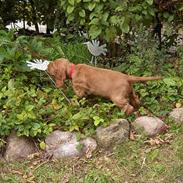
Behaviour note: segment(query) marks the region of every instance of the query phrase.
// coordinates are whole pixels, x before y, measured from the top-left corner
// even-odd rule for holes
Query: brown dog
[[[139,100],[132,87],[132,84],[136,82],[142,82],[152,80],[158,80],[162,77],[138,77],[130,75],[123,74],[123,73],[111,70],[93,67],[88,65],[82,64],[75,65],[71,63],[66,59],[61,58],[54,61],[48,65],[48,73],[54,77],[56,83],[56,87],[59,88],[63,86],[65,79],[70,78],[72,82],[73,89],[77,96],[82,97],[89,95],[95,95],[104,97],[109,99],[122,109],[128,115],[132,113],[139,105]]]

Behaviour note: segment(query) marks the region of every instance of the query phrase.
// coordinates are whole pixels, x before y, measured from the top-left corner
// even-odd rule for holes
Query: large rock
[[[90,154],[96,149],[97,145],[95,140],[91,138],[88,138],[83,140],[79,142],[77,139],[75,134],[70,132],[65,132],[57,130],[53,132],[46,138],[45,143],[46,141],[46,152],[50,155],[51,155],[55,158],[74,157],[79,157],[85,154]]]
[[[103,127],[98,127],[97,130],[96,136],[98,144],[102,147],[107,148],[112,147],[116,144],[120,144],[129,139],[129,124],[127,120],[123,119],[118,119],[109,126],[105,128]]]
[[[168,127],[163,121],[156,117],[143,116],[138,118],[134,121],[134,123],[133,124],[136,130],[140,130],[139,129],[143,131],[149,136],[154,136],[160,133],[167,131]]]
[[[26,137],[18,137],[14,132],[8,137],[7,141],[6,150],[4,156],[7,161],[11,161],[20,160],[28,158],[28,156],[36,152],[36,147],[32,140]]]
[[[183,108],[177,108],[173,109],[173,111],[169,114],[171,115],[169,115],[171,119],[172,119],[176,122],[179,123],[183,123]]]
[[[97,147],[97,143],[96,142],[93,138],[89,137],[85,139],[80,142],[82,144],[83,148],[84,149],[82,149],[84,153],[85,153],[87,157],[91,156],[93,151],[95,151]]]

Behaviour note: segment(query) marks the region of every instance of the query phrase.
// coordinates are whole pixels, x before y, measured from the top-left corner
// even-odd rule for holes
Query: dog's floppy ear
[[[51,63],[48,66],[48,73],[53,76],[55,80],[56,86],[58,88],[62,87],[64,83],[64,81],[66,78],[66,63],[61,61],[55,61]]]

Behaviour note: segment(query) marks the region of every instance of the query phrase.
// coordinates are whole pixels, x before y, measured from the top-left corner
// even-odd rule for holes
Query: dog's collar
[[[75,69],[75,64],[72,64],[69,72],[69,77],[71,80]]]

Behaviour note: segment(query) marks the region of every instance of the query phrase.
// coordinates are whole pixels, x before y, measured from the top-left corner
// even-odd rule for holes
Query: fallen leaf
[[[134,141],[135,139],[136,141],[136,133],[134,131],[130,130],[130,138],[129,136],[130,140]]]
[[[180,108],[182,106],[181,103],[176,103],[175,106],[176,108]]]

